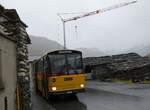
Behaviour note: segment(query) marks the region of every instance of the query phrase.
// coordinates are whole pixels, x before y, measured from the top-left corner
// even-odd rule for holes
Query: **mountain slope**
[[[139,54],[143,56],[150,54],[150,45],[145,45],[147,46],[138,46],[130,49],[126,52],[134,52]]]
[[[63,46],[58,43],[55,41],[50,40],[44,37],[30,36],[31,41],[32,45],[31,43],[28,47],[29,55],[30,58],[36,58],[41,56],[48,52],[55,51],[53,50],[63,49]]]
[[[77,48],[77,50],[82,51],[83,55],[83,57],[95,57],[103,56],[107,55],[99,50],[100,49],[94,48]]]
[[[39,37],[30,35],[31,43],[33,43],[28,46],[29,55],[29,59],[30,61],[38,58],[42,56],[46,53],[56,50],[63,49],[63,46],[62,45],[55,41],[50,40],[44,37]],[[77,50],[82,51],[83,55],[83,57],[95,57],[107,55],[105,54],[97,49],[98,48],[79,48],[75,50]]]

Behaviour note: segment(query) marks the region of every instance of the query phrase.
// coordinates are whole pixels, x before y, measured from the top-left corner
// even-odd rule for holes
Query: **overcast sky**
[[[83,18],[77,21],[67,22],[66,26],[66,30],[67,46],[70,48],[77,48],[82,47],[91,48],[95,47],[102,51],[107,51],[112,50],[116,51],[125,50],[140,45],[144,46],[150,44],[150,0],[138,0],[138,3],[134,4],[114,10],[105,13]],[[57,15],[57,13],[76,12],[87,12],[92,11],[110,6],[116,4],[123,2],[130,1],[132,0],[1,0],[0,3],[6,8],[15,8],[19,14],[21,18],[28,26],[27,30],[29,34],[33,35],[46,37],[52,40],[58,41],[59,43],[63,44],[62,29],[62,23],[60,19]],[[78,26],[76,31],[74,26]],[[71,17],[67,15],[66,17]]]

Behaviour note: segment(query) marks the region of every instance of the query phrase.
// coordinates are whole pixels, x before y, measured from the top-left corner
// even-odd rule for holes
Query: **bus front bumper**
[[[70,94],[74,94],[84,92],[86,91],[84,87],[83,89],[79,89],[71,90],[61,91],[49,92],[49,95],[57,95]]]

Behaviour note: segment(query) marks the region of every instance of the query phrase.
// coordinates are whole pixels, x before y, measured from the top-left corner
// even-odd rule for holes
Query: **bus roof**
[[[55,51],[47,53],[50,54],[63,54],[76,53],[81,53],[79,54],[83,53],[81,51],[73,50],[57,50]]]
[[[77,53],[82,54],[82,52],[77,50],[71,50],[67,49],[65,50],[56,50],[48,53],[44,55],[39,58],[32,61],[32,63],[35,63],[39,61],[40,59],[41,61],[41,58],[45,57],[49,54],[64,54],[69,53],[67,54],[72,53]]]

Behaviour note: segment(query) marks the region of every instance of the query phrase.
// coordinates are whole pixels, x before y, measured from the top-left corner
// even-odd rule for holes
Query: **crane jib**
[[[136,1],[132,1],[130,2],[125,2],[115,5],[105,8],[94,11],[86,13],[82,15],[77,16],[67,19],[63,19],[64,22],[72,21],[75,20],[85,17],[97,14],[101,13],[115,9],[125,6],[138,2]]]
[[[82,14],[83,15],[76,16],[66,19],[64,19],[59,13],[58,15],[61,19],[63,23],[63,30],[64,44],[64,49],[66,49],[66,44],[65,29],[65,23],[71,21],[77,20],[81,18],[88,17],[89,16],[98,14],[108,11],[122,7],[132,4],[138,2],[136,0],[135,1],[125,2],[115,5],[105,8],[90,12]]]

